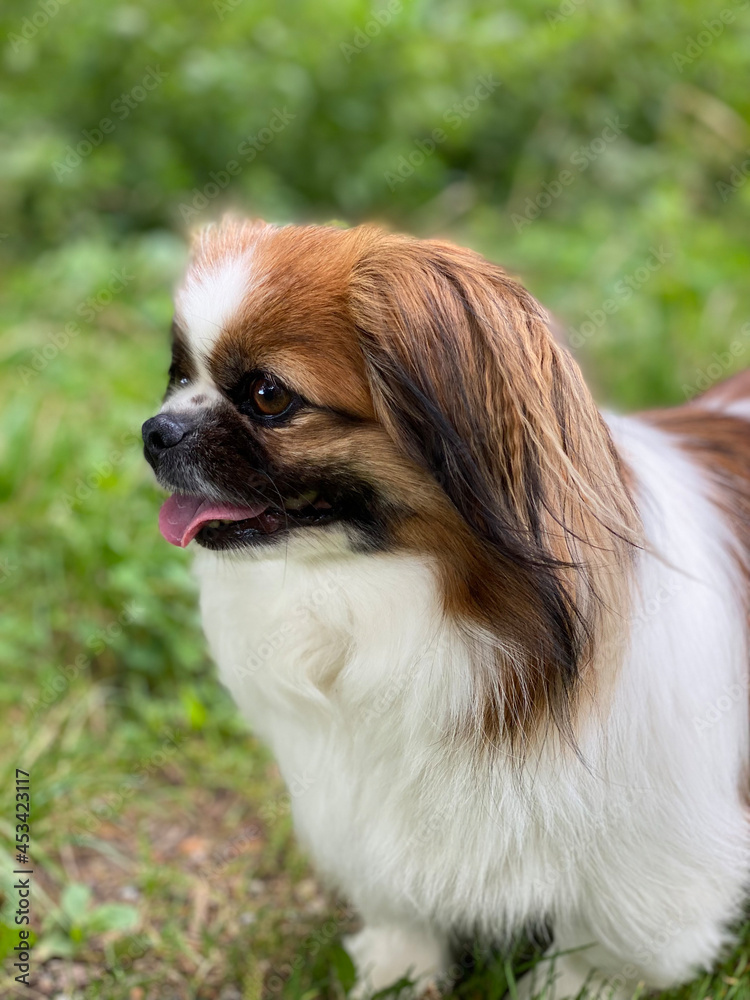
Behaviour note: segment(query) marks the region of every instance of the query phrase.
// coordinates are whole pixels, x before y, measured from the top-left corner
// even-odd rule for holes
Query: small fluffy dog
[[[223,682],[276,757],[291,791],[296,830],[322,874],[358,907],[365,928],[348,942],[365,993],[407,974],[422,981],[446,974],[455,937],[502,940],[527,921],[547,920],[554,930],[553,950],[522,989],[529,995],[549,980],[556,1000],[607,983],[612,996],[627,997],[639,981],[656,988],[681,983],[716,960],[742,907],[748,879],[748,618],[750,535],[750,376],[739,376],[683,407],[626,418],[600,416],[574,360],[551,336],[545,311],[506,271],[466,249],[386,233],[376,228],[286,227],[230,221],[201,233],[176,305],[169,387],[161,412],[143,425],[146,455],[163,487],[175,492],[160,511],[161,532],[175,546],[197,541],[203,624]]]

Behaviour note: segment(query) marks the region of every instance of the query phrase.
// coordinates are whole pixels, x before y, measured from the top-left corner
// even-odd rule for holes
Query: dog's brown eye
[[[256,413],[262,416],[277,417],[287,412],[295,401],[296,396],[272,377],[267,375],[256,376],[250,386],[249,400]]]

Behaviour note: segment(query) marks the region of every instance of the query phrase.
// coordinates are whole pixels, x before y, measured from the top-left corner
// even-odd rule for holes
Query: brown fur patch
[[[703,393],[698,399],[693,401],[698,406],[720,409],[725,409],[733,403],[747,402],[750,415],[750,368],[732,376]]]
[[[209,230],[200,240],[195,266],[199,270],[215,265],[223,255],[252,251],[251,264],[254,286],[241,310],[224,331],[213,353],[211,369],[219,385],[227,385],[253,367],[274,372],[314,403],[363,419],[374,417],[361,351],[352,330],[348,306],[348,278],[368,230],[340,230],[323,227],[276,227],[230,223],[213,233]]]

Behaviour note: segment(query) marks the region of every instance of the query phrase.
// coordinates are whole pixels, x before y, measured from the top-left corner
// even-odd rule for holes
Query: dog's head
[[[635,534],[636,517],[606,430],[571,357],[551,338],[544,311],[520,285],[475,253],[444,243],[390,235],[376,228],[286,227],[230,222],[200,235],[187,277],[177,296],[169,386],[161,412],[143,425],[146,455],[162,485],[176,493],[162,509],[161,526],[168,541],[259,556],[283,539],[288,556],[330,546],[355,551],[408,551],[432,560],[442,580],[446,611],[502,638],[503,648],[518,651],[539,676],[553,675],[563,687],[575,679],[600,601],[607,599],[604,565],[621,559],[622,539]],[[519,697],[528,700],[532,672],[518,679]]]

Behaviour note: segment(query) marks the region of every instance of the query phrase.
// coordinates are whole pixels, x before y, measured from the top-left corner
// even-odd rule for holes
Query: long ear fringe
[[[544,713],[570,734],[571,711],[583,672],[595,656],[596,646],[623,606],[626,574],[632,548],[640,543],[639,520],[609,434],[573,359],[555,342],[546,325],[546,314],[531,296],[500,269],[471,252],[443,243],[384,236],[370,240],[352,275],[351,302],[367,364],[377,413],[400,449],[437,480],[474,540],[461,557],[466,598],[462,603],[470,617],[495,636],[500,659],[505,659],[505,683],[488,685],[503,692],[500,728],[512,737]],[[508,664],[507,648],[522,650],[520,661]]]

